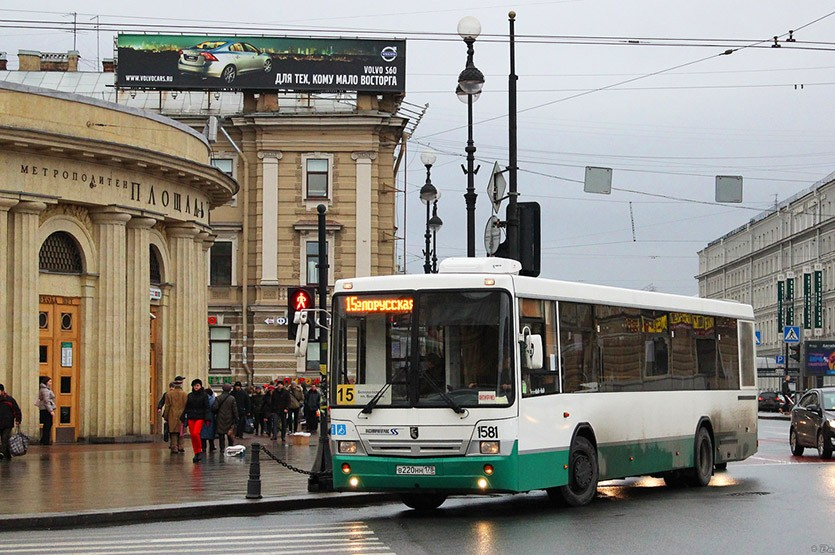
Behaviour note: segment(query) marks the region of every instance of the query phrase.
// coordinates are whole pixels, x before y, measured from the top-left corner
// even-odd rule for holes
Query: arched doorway
[[[159,374],[159,369],[161,365],[160,336],[161,325],[160,318],[161,314],[159,305],[162,294],[161,286],[162,282],[161,257],[157,247],[151,243],[149,248],[150,282],[151,299],[150,312],[150,352],[149,385],[151,406],[150,411],[150,425],[152,434],[162,433],[162,421],[161,416],[157,409],[158,404],[167,387],[163,387]]]
[[[80,278],[84,271],[81,253],[73,235],[63,231],[58,231],[49,235],[42,244],[39,254],[40,290],[55,294],[39,294],[38,326],[39,330],[39,375],[51,377],[56,400],[56,412],[53,424],[54,441],[62,444],[76,441],[79,420],[80,358],[81,319]]]

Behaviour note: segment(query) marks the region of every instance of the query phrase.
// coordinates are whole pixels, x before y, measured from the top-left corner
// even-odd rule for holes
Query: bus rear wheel
[[[687,484],[694,487],[702,487],[707,486],[713,474],[714,466],[714,458],[713,443],[709,433],[705,427],[700,427],[695,439],[694,466],[686,472],[685,477]]]
[[[586,505],[593,499],[596,493],[599,475],[597,452],[592,443],[584,437],[576,437],[570,450],[568,468],[569,473],[567,485],[546,490],[550,498],[558,503],[574,507]]]
[[[418,511],[427,511],[436,509],[446,500],[447,496],[440,494],[416,493],[405,493],[400,496],[403,503],[407,506]]]

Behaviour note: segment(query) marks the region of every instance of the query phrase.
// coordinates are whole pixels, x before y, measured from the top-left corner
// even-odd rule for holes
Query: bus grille
[[[369,455],[405,456],[412,457],[429,457],[462,455],[466,453],[466,443],[461,440],[407,441],[409,442],[375,440],[366,441]]]

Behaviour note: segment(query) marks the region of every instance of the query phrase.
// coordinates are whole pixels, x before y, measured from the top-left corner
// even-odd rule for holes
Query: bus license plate
[[[435,466],[430,466],[422,465],[424,466],[408,465],[398,465],[396,468],[396,475],[436,475]]]

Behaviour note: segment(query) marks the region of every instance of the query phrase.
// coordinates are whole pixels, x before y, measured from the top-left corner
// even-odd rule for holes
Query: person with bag
[[[11,454],[9,441],[11,436],[12,431],[15,426],[19,427],[22,420],[22,413],[20,408],[15,399],[6,392],[3,384],[0,384],[0,460],[11,460]]]
[[[181,420],[187,423],[194,454],[193,463],[199,463],[203,458],[203,454],[202,443],[200,435],[202,428],[209,419],[210,415],[209,396],[203,388],[202,380],[195,379],[191,381],[192,391],[188,394],[184,411]]]
[[[41,376],[39,379],[40,383],[37,404],[40,414],[40,422],[43,426],[40,441],[40,445],[51,445],[51,432],[53,425],[54,415],[56,408],[55,395],[51,388],[52,386],[52,379],[48,376]]]
[[[168,427],[169,439],[169,448],[172,454],[179,454],[184,453],[181,429],[181,417],[185,408],[187,398],[187,394],[182,390],[182,383],[174,381],[169,384],[169,391],[165,393],[162,415],[165,420]]]
[[[288,426],[292,433],[298,432],[300,416],[300,411],[304,401],[304,393],[300,385],[296,382],[292,382],[289,387],[290,399],[288,417]]]
[[[307,429],[309,433],[315,433],[318,428],[318,418],[321,400],[321,396],[317,388],[316,384],[312,384],[305,396],[304,406]]]
[[[287,440],[285,438],[287,430],[287,415],[290,403],[290,394],[284,387],[283,382],[279,381],[276,385],[270,399],[270,408],[275,417],[272,422],[271,437],[273,441],[277,441],[278,427],[280,423],[281,431],[281,439],[283,443]]]
[[[208,449],[209,453],[216,451],[215,442],[216,433],[215,416],[215,412],[214,410],[217,397],[211,388],[206,388],[206,391],[209,397],[209,403],[210,409],[209,414],[210,418],[201,430],[201,437],[202,447],[204,452]]]
[[[228,384],[223,384],[222,388],[223,392],[217,398],[215,402],[215,419],[216,429],[219,439],[219,447],[222,452],[225,449],[224,440],[228,439],[229,446],[234,445],[235,430],[238,419],[238,409],[236,400],[232,392],[232,386]]]
[[[241,381],[236,381],[233,387],[232,395],[235,399],[238,411],[238,415],[235,428],[235,437],[241,439],[243,438],[247,418],[251,413],[251,405],[248,393],[244,390]]]

